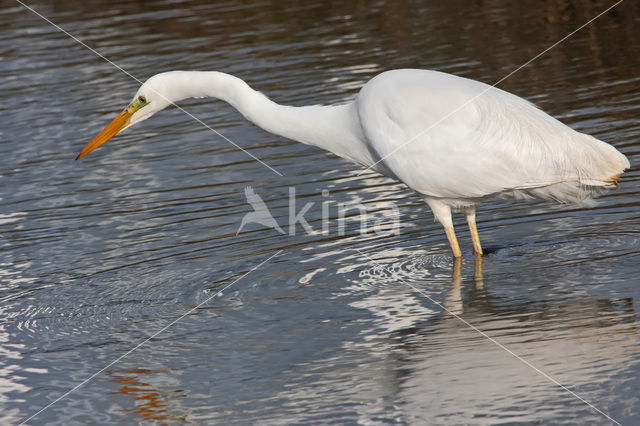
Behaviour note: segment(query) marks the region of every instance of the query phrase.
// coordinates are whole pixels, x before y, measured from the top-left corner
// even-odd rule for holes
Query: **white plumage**
[[[369,82],[361,91],[356,101],[367,142],[393,173],[410,187],[426,196],[442,199],[453,205],[462,204],[505,192],[522,192],[566,202],[581,201],[595,187],[611,185],[613,178],[629,165],[627,159],[613,147],[590,136],[577,132],[541,111],[532,104],[512,94],[475,81],[433,71],[401,70],[382,74]],[[383,98],[387,102],[375,102]]]
[[[587,199],[616,184],[619,176],[630,165],[626,157],[609,144],[573,130],[518,96],[473,80],[434,71],[403,69],[382,73],[365,84],[354,101],[346,105],[295,107],[276,104],[238,78],[219,72],[194,72],[176,71],[154,75],[138,91],[131,104],[78,155],[83,156],[123,129],[145,119],[171,104],[189,97],[215,97],[229,102],[248,119],[269,132],[322,148],[403,182],[422,196],[445,228],[454,256],[461,256],[451,218],[452,209],[466,211],[476,254],[482,251],[475,224],[475,206],[487,197],[509,195],[520,197],[534,196],[564,202],[575,202]]]

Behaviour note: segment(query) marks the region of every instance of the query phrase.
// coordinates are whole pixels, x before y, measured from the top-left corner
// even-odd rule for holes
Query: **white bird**
[[[277,104],[235,76],[219,72],[177,71],[158,74],[148,79],[139,89],[130,104],[78,154],[81,158],[122,130],[183,99],[195,97],[212,97],[228,102],[253,123],[271,133],[330,151],[337,155],[401,181],[420,194],[444,228],[454,257],[461,257],[461,252],[452,223],[451,211],[465,211],[475,254],[483,254],[475,219],[475,206],[489,197],[510,195],[518,198],[534,196],[566,203],[585,200],[617,184],[620,174],[631,165],[626,157],[612,146],[591,136],[575,131],[518,96],[480,82],[436,71],[402,69],[382,73],[365,84],[352,102],[343,105],[294,107]]]

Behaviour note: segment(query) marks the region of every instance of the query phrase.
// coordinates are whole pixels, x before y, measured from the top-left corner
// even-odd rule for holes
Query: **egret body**
[[[277,104],[236,77],[220,72],[174,71],[154,75],[142,85],[129,105],[83,149],[78,158],[83,157],[122,130],[183,99],[195,97],[212,97],[228,102],[250,121],[268,132],[330,151],[339,156],[401,181],[421,195],[444,228],[455,258],[461,256],[451,217],[452,211],[464,211],[469,225],[475,253],[481,256],[482,250],[475,220],[475,207],[485,199],[493,196],[536,197],[567,203],[582,201],[616,185],[620,174],[630,165],[626,157],[612,146],[593,137],[573,130],[520,97],[480,82],[435,71],[403,69],[384,72],[367,82],[352,102],[343,105],[294,107]]]

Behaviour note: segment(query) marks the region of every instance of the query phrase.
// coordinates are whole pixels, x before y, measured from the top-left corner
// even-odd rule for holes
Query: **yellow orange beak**
[[[131,117],[137,109],[131,105],[126,108],[108,125],[88,144],[85,147],[76,158],[77,160],[83,157],[106,142],[122,130],[128,123]]]

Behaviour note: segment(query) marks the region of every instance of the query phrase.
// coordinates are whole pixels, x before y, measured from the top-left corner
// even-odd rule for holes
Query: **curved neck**
[[[247,119],[268,132],[310,145],[319,147],[356,162],[367,165],[373,162],[367,150],[364,146],[362,132],[357,112],[353,103],[337,106],[312,106],[298,107],[281,105],[274,102],[261,93],[252,89],[249,85],[239,78],[220,72],[180,71],[171,73],[170,82],[177,101],[192,97],[210,97],[220,99],[229,103]]]

